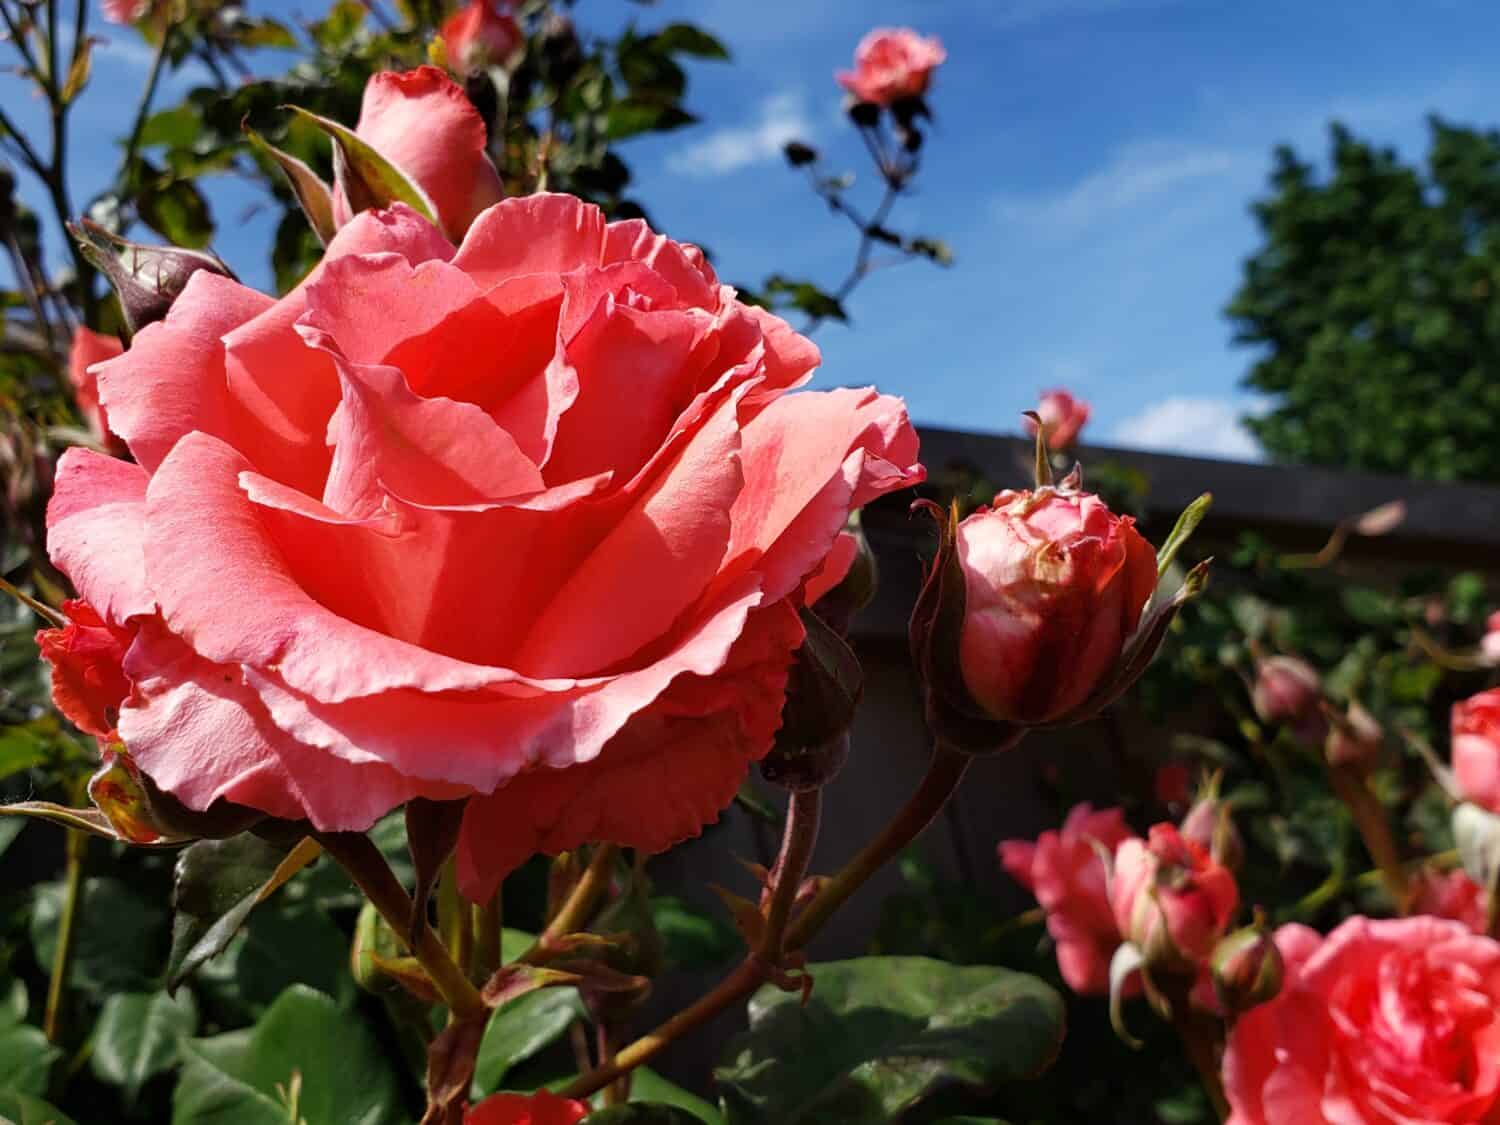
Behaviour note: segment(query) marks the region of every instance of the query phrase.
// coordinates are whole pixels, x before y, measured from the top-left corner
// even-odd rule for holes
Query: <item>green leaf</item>
[[[50,1104],[28,1094],[0,1087],[0,1121],[10,1125],[77,1125],[74,1121]]]
[[[246,126],[244,131],[252,146],[278,167],[284,176],[317,238],[326,246],[336,231],[331,191],[328,185],[303,161],[273,146],[254,130]]]
[[[646,97],[627,96],[613,103],[609,108],[606,129],[607,136],[612,140],[621,140],[648,132],[667,132],[695,123],[698,119],[677,105]]]
[[[654,924],[665,945],[665,955],[669,963],[676,967],[691,969],[711,968],[724,964],[741,949],[741,940],[734,927],[720,918],[697,912],[681,899],[669,896],[651,898],[650,906]]]
[[[207,203],[191,180],[175,179],[166,182],[152,184],[143,189],[137,200],[138,214],[144,223],[174,246],[196,249],[206,246],[212,237],[214,228]]]
[[[71,981],[74,985],[106,992],[141,990],[151,987],[158,973],[165,943],[164,920],[158,907],[121,880],[108,877],[87,878],[78,905],[78,926]],[[64,884],[60,881],[36,887],[30,924],[30,936],[37,963],[48,967],[53,963],[64,898]]]
[[[408,1120],[402,1108],[395,1070],[372,1032],[356,1014],[341,1009],[325,995],[297,985],[283,993],[253,1028],[183,1043],[184,1069],[174,1094],[172,1125],[287,1125],[289,1117],[282,1093],[296,1080],[300,1083],[298,1114],[304,1125],[401,1125]]]
[[[730,1125],[796,1125],[835,1121],[850,1125],[873,1125],[897,1119],[939,1089],[959,1085],[978,1089],[1037,1074],[1050,1063],[1062,1042],[1063,1006],[1060,997],[1039,979],[986,965],[961,967],[922,957],[872,957],[808,966],[816,984],[805,1008],[799,995],[767,985],[749,1001],[750,1029],[730,1042],[725,1064],[715,1072]]]
[[[1191,536],[1203,519],[1212,503],[1212,493],[1203,493],[1194,500],[1180,515],[1167,539],[1158,552],[1158,577],[1165,575],[1181,548]]]
[[[22,1023],[0,1028],[0,1090],[35,1095],[44,1094],[48,1087],[51,1068],[63,1053],[51,1044],[39,1028]]]
[[[197,1029],[197,1008],[190,991],[182,990],[174,997],[164,992],[114,994],[107,999],[95,1029],[91,1068],[99,1080],[124,1087],[127,1102],[133,1103],[145,1082],[179,1062],[181,1042]]]
[[[73,58],[59,99],[64,106],[70,103],[82,92],[88,81],[91,73],[93,39],[84,39]]]
[[[653,37],[660,48],[668,52],[683,54],[705,59],[728,60],[730,55],[726,47],[716,38],[702,29],[688,23],[673,23],[655,33]]]
[[[491,1093],[501,1088],[506,1075],[512,1068],[533,1057],[565,1033],[570,1024],[585,1015],[576,990],[571,988],[550,988],[529,993],[500,1006],[491,1017],[478,1051],[474,1079],[474,1090],[481,1095]]]
[[[152,114],[143,125],[138,143],[143,148],[164,145],[175,148],[187,148],[199,139],[204,128],[202,114],[198,107],[189,102]]]
[[[183,850],[176,866],[173,893],[172,943],[167,969],[168,989],[174,988],[206,960],[222,951],[250,915],[250,911],[317,855],[317,846],[306,839],[290,853],[248,832],[224,839],[200,841]]]
[[[435,206],[422,188],[377,150],[344,125],[292,105],[293,112],[326,133],[333,142],[335,158],[335,178],[345,191],[353,211],[387,207],[394,202],[406,203],[434,225],[439,225]]]
[[[650,1069],[643,1067],[633,1070],[631,1077],[631,1100],[676,1107],[689,1113],[697,1120],[709,1125],[723,1125],[724,1117],[714,1105],[677,1086]]]
[[[246,20],[243,28],[239,30],[236,37],[243,46],[255,48],[274,48],[294,51],[298,45],[297,39],[287,27],[276,20],[266,19]]]
[[[0,733],[0,779],[44,763],[48,757],[48,742],[24,726],[13,726]]]
[[[702,1119],[680,1108],[674,1106],[641,1102],[633,1102],[594,1111],[581,1120],[580,1125],[701,1125]]]

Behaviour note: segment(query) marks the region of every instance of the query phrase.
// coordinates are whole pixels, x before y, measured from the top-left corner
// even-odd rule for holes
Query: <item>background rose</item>
[[[1483,889],[1460,868],[1444,872],[1424,868],[1412,881],[1411,913],[1427,915],[1459,921],[1476,933],[1485,933],[1487,929],[1487,910]]]
[[[946,53],[937,37],[924,37],[909,28],[879,28],[868,33],[857,46],[853,71],[841,71],[836,75],[838,83],[860,101],[888,105],[898,100],[923,96],[929,87],[933,72],[946,58]]]
[[[958,526],[958,550],[965,577],[966,604],[960,643],[960,659],[965,687],[987,714],[996,720],[1038,723],[1054,719],[1085,701],[1114,666],[1157,582],[1155,552],[1134,528],[1133,519],[1115,516],[1095,494],[1051,488],[1030,492],[1007,491]]]
[[[640,221],[611,224],[575,197],[542,195],[507,201],[481,215],[458,250],[406,208],[361,214],[340,231],[310,279],[279,302],[205,271],[194,275],[166,319],[141,331],[129,352],[100,368],[101,396],[138,465],[74,449],[63,458],[49,517],[50,555],[104,620],[135,632],[124,666],[133,686],[118,728],[140,768],[193,809],[223,798],[329,829],[361,829],[407,798],[494,794],[469,803],[459,855],[465,889],[482,898],[526,855],[604,839],[656,851],[695,833],[725,805],[778,726],[787,664],[803,633],[791,599],[823,560],[854,506],[921,478],[916,439],[900,402],[865,389],[784,395],[809,377],[819,353],[776,317],[738,303],[694,249],[655,235]]]
[[[1455,705],[1451,717],[1451,749],[1454,778],[1464,799],[1494,812],[1500,812],[1500,687],[1478,694]]]
[[[524,41],[522,32],[507,5],[491,0],[471,0],[443,22],[441,33],[452,67],[461,73],[493,65],[504,65]]]
[[[124,349],[118,338],[96,332],[84,326],[79,326],[74,333],[69,354],[68,376],[74,388],[77,403],[91,434],[112,453],[122,453],[125,445],[110,430],[106,414],[100,403],[96,375],[89,370],[95,364],[119,355]]]
[[[1247,1013],[1233,1028],[1223,1063],[1224,1085],[1233,1109],[1232,1125],[1382,1125],[1400,1122],[1486,1122],[1500,1112],[1500,943],[1471,933],[1459,923],[1427,917],[1377,921],[1355,916],[1339,926],[1308,956],[1306,929],[1299,927],[1291,944],[1297,946],[1279,997]],[[1279,931],[1278,947],[1288,954]]]
[[[1105,862],[1098,849],[1110,853],[1132,835],[1119,808],[1097,810],[1086,802],[1073,807],[1059,830],[1042,833],[1036,841],[1006,840],[998,845],[999,860],[1009,874],[1033,893],[1045,911],[1048,931],[1056,944],[1058,966],[1066,983],[1079,994],[1102,994],[1107,992],[1109,961],[1122,939],[1109,905]]]
[[[1188,962],[1200,962],[1207,958],[1226,929],[1239,898],[1234,876],[1197,844],[1182,837],[1175,826],[1165,823],[1152,826],[1146,840],[1135,838],[1124,841],[1115,852],[1109,895],[1117,925],[1124,937],[1142,950],[1149,965],[1163,957]]]
[[[460,240],[479,213],[505,196],[499,175],[486,152],[488,137],[484,121],[459,86],[437,67],[425,66],[403,73],[387,71],[374,74],[365,87],[356,134],[415,182],[433,203],[441,228],[451,240]],[[332,214],[339,227],[348,222],[356,210],[342,185],[334,185]]]
[[[1043,393],[1036,411],[1047,428],[1047,445],[1050,450],[1063,450],[1074,444],[1091,414],[1091,407],[1087,401],[1077,398],[1065,389],[1056,389]],[[1028,417],[1024,422],[1028,434],[1036,434],[1036,423]]]
[[[542,1089],[533,1094],[502,1093],[491,1096],[469,1109],[464,1119],[466,1125],[573,1125],[588,1115],[589,1109],[586,1103],[560,1097]]]

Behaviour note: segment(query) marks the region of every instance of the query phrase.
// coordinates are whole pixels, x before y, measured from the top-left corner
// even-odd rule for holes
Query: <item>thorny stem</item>
[[[1180,999],[1174,997],[1172,1003],[1172,1022],[1212,1104],[1217,1120],[1224,1121],[1229,1117],[1230,1109],[1222,1083],[1218,1056],[1220,1023],[1215,1018],[1194,1010],[1184,994]]]
[[[781,851],[769,879],[770,897],[760,952],[774,963],[780,957],[791,910],[814,850],[820,825],[822,806],[822,792],[820,788],[793,792],[789,803]]]
[[[1381,873],[1385,888],[1402,916],[1408,912],[1410,897],[1408,881],[1385,810],[1362,776],[1345,768],[1330,767],[1328,773],[1332,787],[1351,813],[1365,846]]]
[[[921,834],[951,797],[968,768],[970,758],[939,742],[919,788],[886,828],[827,883],[807,908],[786,928],[781,950],[794,951],[805,945],[833,912],[877,870]],[[567,1097],[584,1098],[656,1056],[672,1042],[695,1029],[748,996],[772,975],[773,962],[761,953],[752,953],[718,986],[656,1028],[619,1051],[611,1061],[575,1079],[562,1093]]]
[[[316,839],[330,856],[341,866],[402,941],[410,929],[413,907],[412,901],[380,852],[366,836],[357,833],[332,832],[316,834]],[[454,961],[445,946],[424,919],[408,949],[425,970],[456,1019],[482,1019],[488,1011],[477,989]]]
[[[58,929],[57,943],[51,968],[44,1017],[44,1032],[49,1042],[58,1044],[62,1036],[62,1010],[70,969],[77,943],[79,914],[89,837],[86,833],[68,829],[65,839],[66,858],[63,905]]]
[[[519,964],[542,964],[549,960],[556,945],[563,937],[578,930],[588,922],[609,886],[618,849],[614,844],[600,844],[595,849],[590,864],[562,906],[533,944],[516,959]]]
[[[877,836],[839,871],[788,927],[784,945],[786,950],[797,950],[806,945],[836,909],[840,906],[877,870],[894,857],[924,831],[955,792],[970,764],[971,758],[939,741],[935,749],[926,774],[908,802]]]

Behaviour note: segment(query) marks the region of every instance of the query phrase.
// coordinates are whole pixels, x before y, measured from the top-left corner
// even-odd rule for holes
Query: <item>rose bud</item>
[[[1244,858],[1243,840],[1233,822],[1229,805],[1218,794],[1219,778],[1211,779],[1182,822],[1179,830],[1184,839],[1193,842],[1206,851],[1215,861],[1232,870],[1238,869]]]
[[[1047,447],[1054,451],[1067,449],[1073,445],[1090,416],[1091,408],[1088,402],[1075,397],[1065,389],[1054,389],[1043,394],[1036,412],[1041,421]],[[1026,421],[1027,432],[1034,435],[1037,430],[1037,423],[1028,417]]]
[[[461,74],[481,70],[492,65],[507,66],[524,41],[522,31],[506,5],[489,0],[471,0],[443,23],[441,32],[451,69]]]
[[[1456,704],[1451,711],[1452,766],[1454,781],[1462,798],[1491,812],[1500,813],[1500,688],[1493,688]]]
[[[164,318],[172,304],[184,290],[193,274],[204,270],[233,280],[234,275],[224,263],[214,255],[175,247],[140,244],[119,237],[98,224],[86,219],[68,227],[83,254],[109,281],[116,293],[127,325],[132,334]],[[111,356],[98,353],[90,362],[97,362]]]
[[[929,719],[938,735],[959,749],[977,754],[1014,744],[1026,727],[1078,722],[1097,714],[1135,681],[1149,662],[1179,606],[1203,588],[1207,564],[1194,568],[1174,597],[1152,600],[1159,576],[1206,507],[1206,496],[1188,510],[1160,559],[1127,517],[1115,516],[1098,496],[1081,491],[1072,477],[1057,487],[1047,483],[1033,491],[1007,491],[960,523],[955,510],[942,517],[939,549],[913,614],[910,631],[914,663],[927,689]]]
[[[1488,666],[1500,665],[1500,609],[1489,615],[1486,620],[1486,631],[1479,644],[1481,658]]]
[[[1152,827],[1146,840],[1127,839],[1116,849],[1110,883],[1110,904],[1123,936],[1141,952],[1146,968],[1185,969],[1205,961],[1222,935],[1237,904],[1238,892],[1234,876],[1197,843],[1184,839],[1174,826],[1164,823]]]
[[[854,70],[837,72],[837,81],[857,102],[888,107],[899,100],[920,98],[928,91],[934,70],[947,58],[944,49],[936,37],[923,37],[911,29],[882,29],[871,30],[862,40],[855,51]]]
[[[1364,771],[1374,766],[1383,746],[1383,730],[1371,714],[1357,702],[1351,702],[1346,710],[1341,712],[1325,706],[1324,711],[1329,723],[1329,732],[1325,742],[1325,758],[1329,766]]]
[[[1255,683],[1252,690],[1252,703],[1257,714],[1264,722],[1286,725],[1305,741],[1315,744],[1322,741],[1326,725],[1320,709],[1322,694],[1321,680],[1316,670],[1301,658],[1277,655],[1260,661],[1257,666]]]
[[[770,752],[761,761],[761,774],[772,783],[796,792],[818,788],[830,781],[844,765],[849,753],[849,731],[863,687],[862,667],[852,650],[817,614],[804,608],[800,616],[807,634],[793,661],[788,679],[781,724]]]
[[[1210,962],[1214,992],[1223,1013],[1231,1019],[1262,1003],[1272,999],[1279,993],[1284,977],[1284,963],[1273,937],[1264,927],[1263,920],[1258,919],[1256,924],[1236,931],[1220,941],[1213,951]]]

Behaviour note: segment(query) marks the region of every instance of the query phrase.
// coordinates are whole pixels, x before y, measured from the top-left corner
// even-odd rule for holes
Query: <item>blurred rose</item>
[[[105,19],[116,24],[132,24],[144,18],[152,8],[152,0],[101,0],[101,6]]]
[[[1218,795],[1216,780],[1194,804],[1182,821],[1180,829],[1182,837],[1207,851],[1214,860],[1233,870],[1239,867],[1244,857],[1244,843],[1233,820],[1230,806]]]
[[[1132,835],[1119,808],[1095,811],[1089,803],[1081,803],[1070,811],[1060,830],[1043,832],[1036,841],[1008,840],[998,845],[999,859],[1006,871],[1034,895],[1046,914],[1047,929],[1055,943],[1059,969],[1068,986],[1080,994],[1106,994],[1110,959],[1122,940],[1109,904],[1105,863],[1099,849],[1108,854]]]
[[[125,349],[116,337],[95,332],[84,326],[79,326],[73,336],[69,358],[68,376],[74,390],[75,402],[91,433],[109,452],[119,455],[125,452],[124,443],[109,430],[108,420],[99,400],[97,376],[88,370],[91,366],[119,355]]]
[[[1493,688],[1456,704],[1451,713],[1451,750],[1454,779],[1463,798],[1493,813],[1500,813],[1500,688]]]
[[[483,213],[458,249],[407,207],[362,213],[337,234],[313,275],[279,301],[204,270],[194,274],[169,313],[99,371],[101,397],[135,464],[74,448],[62,457],[49,514],[49,555],[104,621],[135,634],[123,665],[132,687],[118,729],[141,771],[193,810],[222,799],[329,830],[360,830],[410,797],[469,798],[458,858],[464,889],[479,900],[528,855],[609,840],[653,853],[696,833],[725,807],[779,725],[790,655],[802,641],[798,591],[831,550],[853,507],[922,479],[916,438],[900,401],[868,390],[785,393],[809,379],[819,352],[777,317],[739,302],[693,247],[659,237],[639,220],[608,224],[599,210],[568,195],[510,199]]]
[[[1322,693],[1321,679],[1313,667],[1301,658],[1279,655],[1258,661],[1252,695],[1252,702],[1257,715],[1267,723],[1286,725],[1301,739],[1311,744],[1322,743],[1327,730],[1327,722],[1320,708]]]
[[[1299,927],[1291,942],[1299,953],[1277,998],[1246,1013],[1233,1027],[1223,1059],[1224,1086],[1232,1108],[1231,1125],[1394,1125],[1500,1121],[1500,943],[1472,933],[1456,922],[1427,917],[1377,921],[1355,916],[1343,922],[1306,958],[1307,937]],[[1291,962],[1280,931],[1276,937],[1285,959]]]
[[[1046,428],[1046,440],[1048,448],[1055,451],[1069,448],[1075,443],[1081,430],[1090,417],[1091,407],[1087,401],[1076,398],[1063,388],[1045,392],[1040,401],[1037,412]],[[1028,417],[1025,421],[1027,433],[1034,435],[1036,431],[1036,423]]]
[[[1175,826],[1163,823],[1152,827],[1145,841],[1135,837],[1122,843],[1116,851],[1109,892],[1114,918],[1122,934],[1142,951],[1148,967],[1158,964],[1198,964],[1207,958],[1226,929],[1239,898],[1234,876],[1197,844],[1182,837]]]
[[[859,101],[888,106],[899,100],[920,97],[928,90],[933,72],[947,57],[939,40],[934,37],[924,38],[911,29],[874,29],[864,37],[856,51],[853,71],[840,71],[836,76],[838,83]]]
[[[1461,922],[1475,933],[1484,934],[1487,930],[1486,904],[1483,889],[1461,869],[1440,872],[1426,867],[1412,880],[1410,913],[1416,915],[1429,915]]]
[[[1330,711],[1325,714],[1329,721],[1329,730],[1325,743],[1325,758],[1330,766],[1366,770],[1373,768],[1377,764],[1383,745],[1384,733],[1378,721],[1358,702],[1352,702],[1342,712]]]
[[[465,1125],[574,1125],[588,1115],[589,1107],[584,1102],[563,1098],[544,1090],[540,1090],[532,1094],[505,1093],[492,1095],[469,1109],[464,1119]]]
[[[523,35],[507,4],[486,0],[471,0],[443,23],[441,33],[452,69],[460,73],[472,72],[493,65],[505,66],[523,42]]]
[[[994,720],[1030,724],[1054,720],[1083,703],[1113,670],[1157,582],[1155,550],[1136,532],[1132,518],[1115,516],[1096,495],[1060,488],[1046,488],[1033,492],[1006,491],[958,525],[958,555],[965,578],[966,602],[960,644],[960,660],[964,684],[976,703]]]
[[[366,84],[356,134],[415,182],[432,201],[442,230],[450,240],[460,241],[478,214],[504,196],[498,172],[487,154],[487,126],[463,91],[443,71],[428,65],[406,72],[378,72]],[[349,222],[355,212],[344,184],[335,184],[333,200],[334,220],[340,227]]]
[[[1486,632],[1480,643],[1481,656],[1491,665],[1500,665],[1500,609],[1489,615],[1486,621]]]

